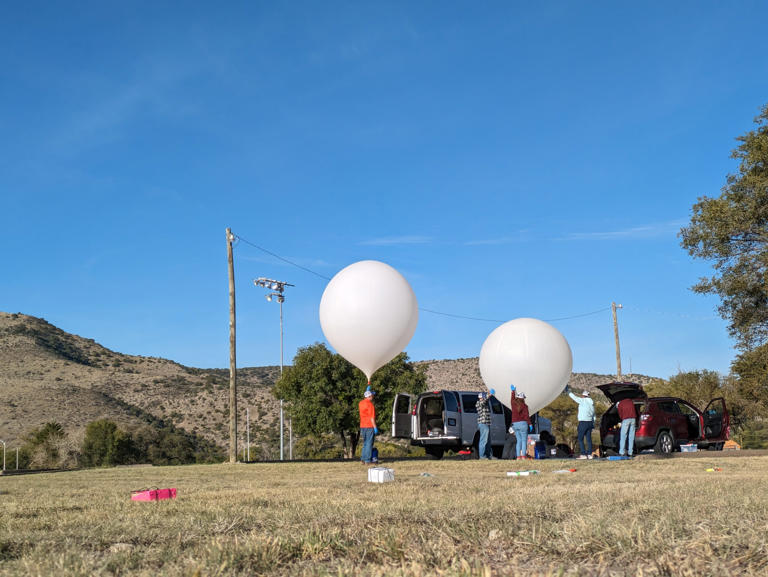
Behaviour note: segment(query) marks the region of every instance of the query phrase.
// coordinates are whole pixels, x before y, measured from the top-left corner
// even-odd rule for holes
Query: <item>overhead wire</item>
[[[233,233],[234,238],[273,257],[325,280],[331,281],[330,278],[281,256],[258,245],[257,245],[238,235]],[[507,321],[502,320],[468,316],[438,311],[421,307],[418,308],[421,311],[443,316],[461,319],[478,321],[483,322],[503,323]],[[601,313],[611,309],[609,307],[605,307],[594,311],[586,313],[551,319],[541,319],[547,322],[553,322],[585,317]]]

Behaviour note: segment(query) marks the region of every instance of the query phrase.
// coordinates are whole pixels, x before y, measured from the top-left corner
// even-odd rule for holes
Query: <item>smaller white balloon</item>
[[[418,322],[418,303],[409,283],[396,269],[380,261],[366,260],[349,265],[333,277],[323,293],[319,310],[320,322],[324,335],[337,352],[364,372],[369,381],[374,372],[404,350],[414,333]]]
[[[484,342],[480,353],[479,366],[482,378],[487,387],[495,389],[497,398],[506,406],[510,407],[511,395],[510,385],[514,385],[517,391],[524,392],[531,415],[547,406],[562,392],[570,377],[573,363],[571,349],[566,339],[557,329],[545,322],[531,318],[519,318],[508,322],[495,329]]]

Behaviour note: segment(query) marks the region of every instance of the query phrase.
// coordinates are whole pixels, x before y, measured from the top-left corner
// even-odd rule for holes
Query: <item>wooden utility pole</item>
[[[622,377],[621,364],[620,348],[619,341],[619,336],[617,318],[616,310],[617,308],[621,309],[623,306],[612,301],[612,310],[614,329],[615,342],[616,352],[617,374],[617,381],[621,381]]]
[[[230,310],[229,314],[230,342],[230,425],[229,429],[230,435],[229,458],[229,462],[233,464],[237,462],[237,400],[236,377],[236,339],[235,306],[235,290],[233,256],[233,243],[234,237],[231,232],[231,228],[226,228],[229,281],[229,306]]]

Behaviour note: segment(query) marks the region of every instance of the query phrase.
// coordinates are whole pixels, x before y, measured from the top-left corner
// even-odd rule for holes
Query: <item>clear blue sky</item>
[[[123,353],[160,356],[198,367],[228,367],[228,302],[225,227],[244,239],[235,246],[238,308],[238,366],[279,364],[279,311],[251,281],[260,275],[290,282],[285,307],[286,364],[300,347],[324,340],[317,315],[325,279],[359,259],[378,259],[393,265],[410,281],[423,308],[458,315],[503,320],[527,316],[548,320],[604,310],[596,315],[553,322],[572,345],[575,371],[611,373],[616,369],[610,302],[623,303],[619,318],[624,370],[660,376],[704,368],[727,372],[734,351],[714,299],[693,294],[688,288],[710,270],[705,263],[691,261],[676,237],[698,196],[716,196],[735,165],[729,154],[768,98],[765,2],[536,3],[352,2],[176,3],[6,3],[0,25],[0,189],[2,196],[0,311],[30,313]],[[408,352],[414,360],[476,356],[496,324],[423,313]],[[258,245],[317,273],[313,275],[251,246]]]

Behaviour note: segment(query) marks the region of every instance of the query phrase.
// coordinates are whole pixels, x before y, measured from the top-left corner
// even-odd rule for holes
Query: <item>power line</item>
[[[278,259],[298,268],[324,279],[330,281],[330,278],[305,267],[278,255],[243,238],[237,235],[234,236],[241,241]]]
[[[248,245],[261,251],[282,261],[325,280],[331,281],[331,278],[296,263],[249,241],[238,235],[232,235],[239,241],[241,241]],[[454,318],[484,322],[489,322],[501,324],[508,321],[453,314],[419,307],[419,310],[424,312]],[[551,319],[541,319],[547,322],[553,322],[585,317],[601,313],[611,309],[609,306],[598,310],[586,313],[575,315]]]

